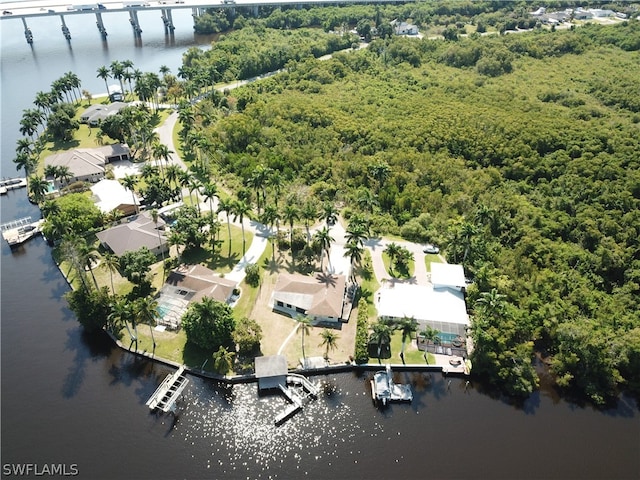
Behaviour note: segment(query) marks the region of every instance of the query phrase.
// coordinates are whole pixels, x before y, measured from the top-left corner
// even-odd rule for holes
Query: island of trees
[[[467,289],[467,303],[472,314],[473,372],[511,396],[525,397],[537,388],[539,370],[547,368],[559,388],[603,405],[623,389],[640,394],[640,89],[640,22],[633,20],[613,26],[588,25],[565,31],[538,29],[515,35],[479,35],[481,29],[505,30],[508,22],[522,17],[518,5],[507,14],[491,2],[454,2],[436,6],[414,5],[295,11],[274,10],[266,19],[245,19],[208,51],[189,50],[178,78],[168,75],[157,85],[179,102],[181,152],[199,186],[212,184],[236,194],[236,215],[252,215],[269,225],[302,222],[305,204],[336,206],[345,220],[364,226],[368,235],[395,235],[412,241],[438,243],[449,261],[462,263],[472,283]],[[365,48],[320,61],[313,57],[351,46],[353,37],[290,28],[320,25],[332,30],[343,24],[368,33],[396,18],[409,19],[425,28],[439,25],[446,40],[395,37],[382,28]],[[163,158],[138,132],[152,124],[155,112],[130,108],[101,125],[101,136],[138,145],[141,157]],[[156,208],[180,196],[180,177],[156,168],[140,190]],[[282,73],[231,91],[212,90],[215,82],[253,75],[284,67]],[[179,244],[195,248],[206,240],[201,228],[205,221],[192,211],[193,243],[181,237]],[[91,318],[114,318],[112,301],[95,301]],[[365,313],[358,316],[358,346],[368,337],[359,333],[372,326]],[[305,235],[294,239],[292,227],[289,248],[306,248]],[[87,220],[77,231],[96,229],[105,219]],[[329,12],[353,15],[326,24]],[[228,333],[215,347],[233,348]],[[142,319],[148,305],[131,303]],[[86,301],[86,295],[71,294],[70,303]],[[19,156],[18,164],[32,170],[36,167]],[[92,296],[109,295],[105,290],[89,289]],[[67,107],[51,107],[50,118]],[[196,322],[188,321],[189,328],[198,331]],[[68,209],[44,204],[45,209]]]

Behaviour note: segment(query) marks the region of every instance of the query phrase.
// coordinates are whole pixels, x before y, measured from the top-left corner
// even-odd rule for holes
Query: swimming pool
[[[437,337],[441,339],[441,343],[452,343],[455,339],[459,337],[459,335],[451,333],[445,333],[441,332],[437,334]]]

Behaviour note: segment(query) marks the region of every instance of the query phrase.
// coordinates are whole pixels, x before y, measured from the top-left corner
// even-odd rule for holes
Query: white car
[[[438,254],[440,250],[439,249],[438,247],[431,244],[428,244],[424,246],[423,252],[429,254]]]

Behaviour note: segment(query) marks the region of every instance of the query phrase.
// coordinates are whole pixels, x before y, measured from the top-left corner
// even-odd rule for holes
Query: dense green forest
[[[474,282],[467,292],[476,349],[472,357],[475,372],[510,394],[526,396],[537,387],[536,354],[547,363],[560,388],[583,395],[602,405],[622,388],[640,393],[640,22],[632,21],[615,26],[584,26],[573,31],[551,32],[544,30],[516,35],[458,38],[447,41],[410,38],[377,39],[359,52],[340,53],[325,61],[302,58],[288,62],[286,72],[239,89],[222,102],[218,95],[182,113],[184,131],[197,130],[205,147],[201,156],[232,184],[255,185],[256,172],[273,171],[287,186],[278,185],[282,205],[291,197],[339,201],[345,216],[366,216],[374,233],[396,234],[413,241],[430,241],[442,246],[450,262],[460,262]],[[219,63],[221,56],[215,48],[198,56],[198,69]],[[251,35],[266,39],[269,28],[251,28]]]

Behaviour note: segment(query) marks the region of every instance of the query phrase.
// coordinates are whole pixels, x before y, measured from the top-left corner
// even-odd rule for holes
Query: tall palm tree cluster
[[[404,247],[399,245],[394,242],[389,243],[384,251],[390,258],[390,268],[392,275],[394,270],[406,270],[408,267],[410,261],[414,260],[413,253]]]
[[[81,97],[81,82],[77,75],[72,72],[68,72],[52,83],[50,92],[37,92],[33,103],[36,108],[25,109],[21,118],[19,130],[24,137],[18,140],[16,147],[16,156],[13,161],[18,171],[24,170],[26,178],[33,174],[37,167],[40,155],[46,142],[42,135],[45,131],[49,117],[61,103],[76,103]]]

